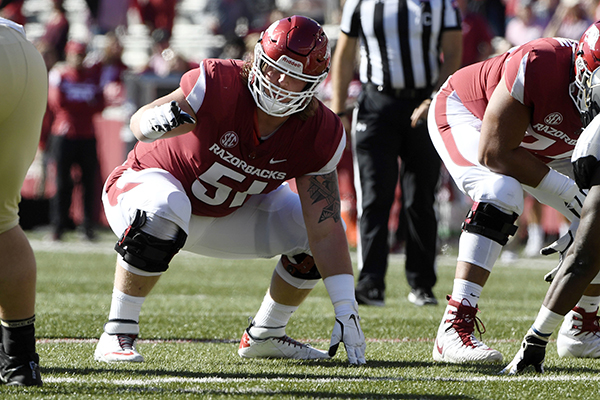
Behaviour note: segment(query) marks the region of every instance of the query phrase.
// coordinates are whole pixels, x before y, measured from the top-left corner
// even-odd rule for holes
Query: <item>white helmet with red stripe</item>
[[[322,28],[316,21],[304,16],[293,16],[277,21],[271,25],[261,34],[261,38],[255,47],[254,60],[248,81],[248,86],[258,107],[269,115],[283,117],[302,111],[308,104],[317,91],[317,87],[326,77],[329,70],[331,54],[328,39]],[[306,82],[305,88],[300,92],[289,91],[271,83],[264,73],[266,67],[271,67],[291,77]]]
[[[574,102],[580,113],[583,125],[587,126],[596,115],[600,113],[600,20],[590,26],[584,33],[581,38],[577,47],[575,55],[575,81],[571,84],[570,91],[570,95]]]

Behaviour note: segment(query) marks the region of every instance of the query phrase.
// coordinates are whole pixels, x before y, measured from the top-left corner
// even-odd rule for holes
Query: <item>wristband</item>
[[[531,328],[536,334],[542,338],[548,339],[554,330],[563,322],[564,316],[552,311],[543,305],[542,305],[534,322]]]
[[[327,277],[323,281],[335,310],[335,316],[353,313],[357,313],[357,307],[355,298],[354,281],[353,275],[349,274],[340,274]]]
[[[551,194],[555,194],[565,200],[564,197],[567,192],[575,185],[575,181],[563,174],[551,168],[536,188],[537,189]]]
[[[339,118],[340,116],[340,118],[347,115],[348,113],[347,111],[344,111],[336,113]]]

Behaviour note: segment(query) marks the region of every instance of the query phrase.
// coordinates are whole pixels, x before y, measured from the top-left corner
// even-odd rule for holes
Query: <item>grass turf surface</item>
[[[442,255],[438,261],[438,283],[434,289],[440,306],[416,308],[406,298],[409,288],[404,277],[402,256],[391,256],[385,307],[360,307],[363,329],[367,338],[367,366],[348,367],[343,347],[332,360],[320,361],[279,360],[246,360],[237,355],[238,342],[250,316],[257,311],[269,283],[275,260],[217,260],[184,253],[178,255],[146,301],[141,313],[141,337],[138,347],[147,362],[136,364],[107,364],[93,361],[93,352],[109,310],[115,259],[111,237],[91,245],[73,240],[60,244],[33,240],[38,263],[37,336],[44,384],[43,388],[16,388],[0,386],[0,398],[79,399],[83,398],[128,399],[230,398],[247,399],[527,399],[598,398],[600,364],[596,360],[558,359],[554,340],[548,346],[545,374],[528,373],[514,377],[499,376],[498,372],[512,359],[525,332],[535,317],[547,288],[542,276],[556,265],[557,259],[521,260],[509,265],[498,262],[483,292],[479,315],[488,330],[482,340],[503,353],[505,361],[498,364],[453,365],[433,362],[431,355],[434,337],[445,306],[444,296],[451,291],[454,272],[454,257]],[[292,318],[287,329],[288,335],[323,349],[327,349],[333,322],[333,310],[323,284],[319,285]]]

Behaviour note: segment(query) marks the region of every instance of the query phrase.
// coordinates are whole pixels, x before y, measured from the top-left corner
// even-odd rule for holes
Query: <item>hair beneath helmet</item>
[[[593,24],[585,31],[580,40],[576,49],[574,61],[575,75],[575,79],[570,88],[570,95],[574,102],[580,113],[583,125],[587,126],[591,121],[600,111],[600,71],[596,71],[600,65],[600,21]]]
[[[312,97],[316,94],[318,85],[326,78],[329,68],[331,54],[328,39],[322,28],[315,20],[302,16],[293,16],[276,21],[264,31],[255,47],[253,64],[249,75],[248,86],[259,108],[268,114],[273,116],[284,117],[302,111],[311,101]],[[273,69],[290,77],[305,82],[305,88],[300,92],[290,91],[283,88],[270,81],[265,73],[269,69]]]

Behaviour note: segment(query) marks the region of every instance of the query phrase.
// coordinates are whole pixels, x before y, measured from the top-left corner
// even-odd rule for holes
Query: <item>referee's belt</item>
[[[387,87],[382,86],[384,85],[376,85],[372,83],[368,83],[364,85],[367,90],[378,92],[385,95],[399,99],[423,99],[431,97],[433,91],[433,87],[423,88],[408,88],[398,89]]]

